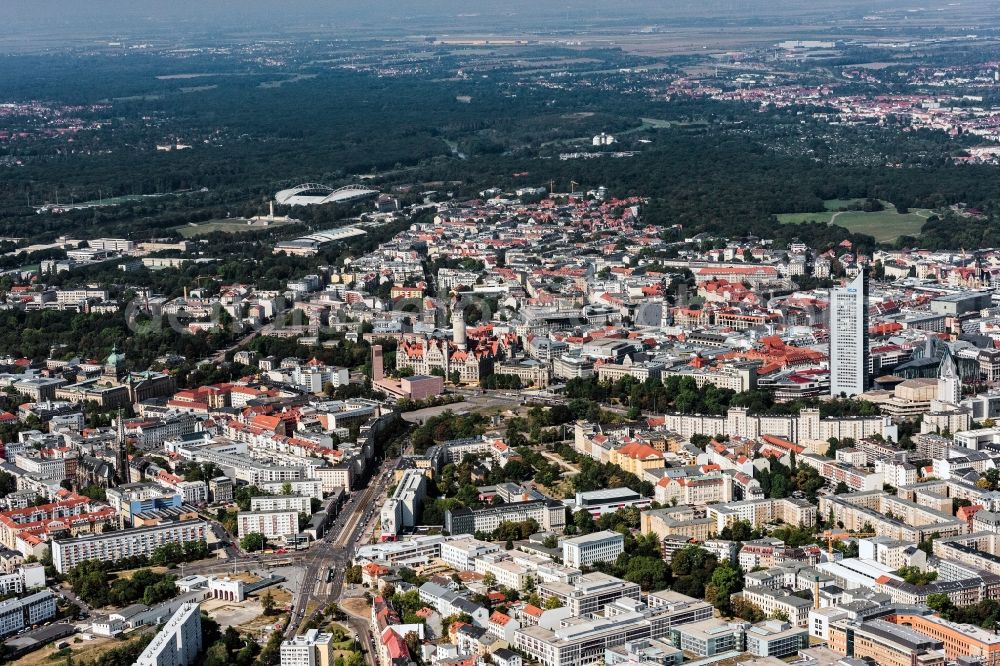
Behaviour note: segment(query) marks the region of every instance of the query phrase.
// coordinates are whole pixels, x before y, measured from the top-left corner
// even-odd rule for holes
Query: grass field
[[[698,127],[707,126],[707,122],[703,121],[684,122],[678,121],[672,121],[653,118],[641,117],[642,125],[630,131],[636,131],[648,129],[668,129],[672,127]]]
[[[886,210],[873,212],[856,211],[852,210],[842,211],[837,209],[852,205],[859,200],[830,200],[823,202],[828,210],[823,212],[778,214],[777,218],[781,224],[797,224],[813,221],[831,223],[844,227],[853,232],[870,235],[880,242],[891,241],[903,235],[919,236],[922,226],[933,212],[927,209],[911,209],[909,213],[899,214],[891,203],[883,202]]]
[[[142,635],[144,632],[140,631],[131,634],[124,640],[118,640],[110,638],[97,637],[92,640],[78,642],[72,637],[63,640],[69,641],[74,663],[81,662],[96,663],[100,656],[114,648],[120,647]],[[16,663],[26,666],[58,665],[65,663],[65,658],[53,657],[58,651],[55,644],[61,642],[61,640],[19,658]]]
[[[285,220],[274,220],[267,226],[257,224],[253,225],[248,224],[246,220],[240,219],[218,219],[201,223],[178,226],[174,228],[183,238],[191,238],[208,234],[213,232],[220,231],[227,233],[242,233],[280,227],[293,223]]]

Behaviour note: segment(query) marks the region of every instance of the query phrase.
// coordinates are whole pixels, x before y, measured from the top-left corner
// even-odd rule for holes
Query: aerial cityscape
[[[40,0],[7,8],[0,46],[0,664],[79,666],[1000,666],[1000,1],[832,0],[660,0],[535,2],[246,0],[76,3]]]

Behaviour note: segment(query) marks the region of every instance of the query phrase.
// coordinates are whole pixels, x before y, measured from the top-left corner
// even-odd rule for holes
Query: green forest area
[[[762,112],[741,104],[686,98],[663,100],[600,89],[548,88],[525,85],[523,75],[500,68],[488,76],[446,79],[447,57],[423,73],[393,77],[301,64],[301,78],[207,54],[178,61],[156,53],[123,57],[54,55],[0,57],[0,72],[8,99],[85,105],[74,110],[83,120],[100,121],[101,128],[75,134],[71,147],[56,138],[1,144],[3,153],[22,162],[18,167],[0,167],[0,235],[47,241],[61,234],[120,235],[136,238],[189,236],[233,231],[216,222],[232,216],[258,214],[277,189],[307,181],[341,185],[371,174],[371,183],[387,192],[400,185],[413,194],[446,186],[455,196],[474,196],[481,188],[548,185],[567,191],[571,179],[585,187],[607,186],[613,194],[650,197],[643,219],[662,228],[680,225],[685,236],[704,231],[725,235],[753,233],[786,241],[795,237],[819,246],[849,237],[869,248],[877,242],[940,247],[1000,245],[1000,233],[990,224],[1000,193],[995,166],[956,165],[947,157],[960,147],[943,134],[924,131],[903,134],[892,128],[801,127],[793,108]],[[636,151],[630,158],[558,160],[559,151],[590,149],[582,140],[600,131],[621,132],[620,149]],[[131,200],[115,206],[51,214],[34,212],[40,203],[183,191],[180,195]],[[891,219],[855,212],[827,213],[827,200],[880,199],[899,213]],[[844,142],[904,168],[822,158],[831,145]],[[959,201],[980,208],[986,218],[944,220],[939,212]],[[800,155],[788,149],[797,131],[830,136],[809,141]],[[305,223],[331,222],[339,215],[323,208],[301,214]],[[189,150],[157,151],[154,146],[168,138],[191,145]],[[620,53],[600,51],[588,55],[611,66],[623,58]],[[291,225],[268,233],[292,237],[300,228]],[[165,78],[179,73],[198,74],[197,78]]]

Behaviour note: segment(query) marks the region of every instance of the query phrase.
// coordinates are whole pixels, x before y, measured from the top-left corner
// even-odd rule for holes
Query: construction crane
[[[827,530],[819,536],[827,540],[828,548],[828,553],[832,554],[833,548],[833,541],[846,537],[860,538],[878,536],[874,533],[870,532],[834,532],[830,530]]]
[[[580,184],[579,183],[575,181],[571,180],[570,182],[571,188],[571,194],[575,194],[575,187]]]

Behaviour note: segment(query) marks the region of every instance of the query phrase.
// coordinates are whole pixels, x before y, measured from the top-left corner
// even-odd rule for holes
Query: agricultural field
[[[890,242],[903,235],[919,236],[923,225],[934,212],[928,209],[912,209],[904,214],[898,213],[894,205],[888,202],[883,202],[885,209],[881,211],[866,212],[859,210],[842,210],[859,202],[861,200],[830,200],[823,202],[827,208],[826,212],[790,213],[776,215],[781,224],[796,224],[815,221],[838,225],[853,232],[870,235],[880,242]]]

